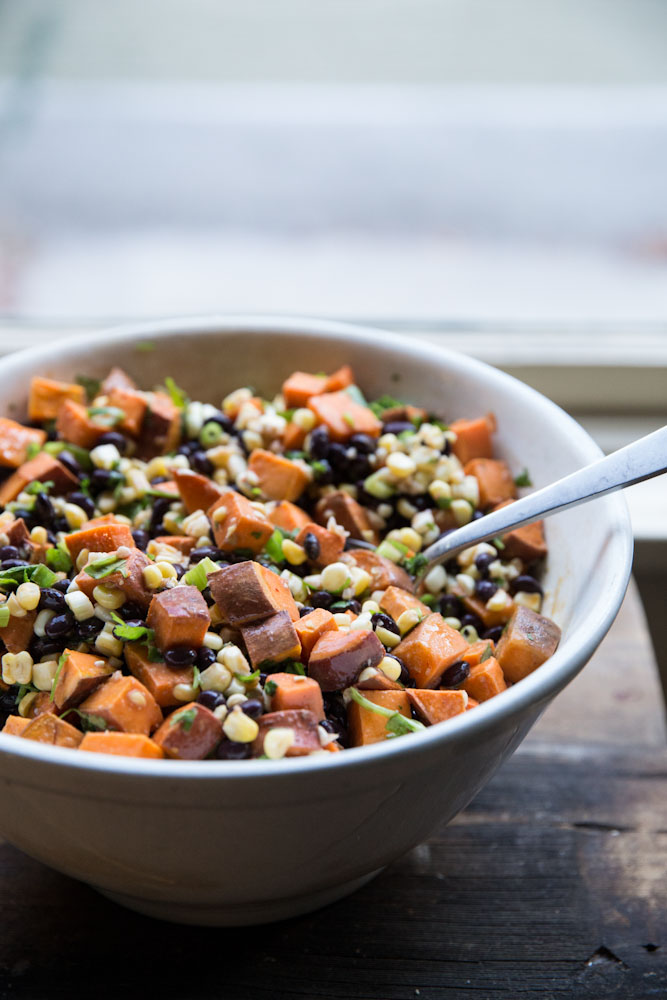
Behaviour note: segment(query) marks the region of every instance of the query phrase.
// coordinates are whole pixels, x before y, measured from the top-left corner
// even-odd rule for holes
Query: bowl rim
[[[138,779],[165,780],[204,778],[210,780],[258,781],[270,776],[286,780],[316,774],[388,762],[398,755],[419,754],[456,740],[462,735],[471,738],[553,697],[580,671],[609,629],[621,605],[631,574],[633,543],[629,512],[621,492],[600,499],[609,520],[610,545],[617,549],[614,574],[599,591],[586,622],[579,625],[544,666],[496,698],[480,704],[478,708],[449,720],[447,726],[429,727],[415,739],[401,739],[346,750],[341,753],[278,760],[210,761],[155,760],[94,753],[74,753],[71,749],[44,745],[0,732],[0,754],[41,762],[49,766]],[[502,382],[530,406],[539,410],[563,427],[585,461],[593,461],[603,454],[587,432],[557,404],[511,375],[453,349],[419,338],[409,338],[377,327],[299,316],[251,314],[215,314],[128,323],[60,338],[45,348],[42,344],[0,358],[0,378],[14,371],[21,378],[25,364],[47,363],[73,356],[100,336],[121,346],[146,339],[165,341],[191,333],[216,335],[232,333],[290,335],[316,339],[327,337],[341,343],[377,344],[425,363],[445,363],[447,368]]]

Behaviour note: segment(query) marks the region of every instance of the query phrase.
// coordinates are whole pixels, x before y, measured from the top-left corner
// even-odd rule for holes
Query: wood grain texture
[[[0,846],[0,888],[4,916],[0,945],[0,1000],[70,997],[85,993],[103,999],[159,992],[162,997],[254,1000],[312,998],[327,1000],[453,1000],[475,996],[490,1000],[649,1000],[667,995],[667,756],[659,740],[661,708],[656,692],[653,663],[635,590],[630,591],[624,610],[604,646],[581,676],[545,715],[530,737],[465,812],[355,895],[317,913],[270,927],[216,930],[160,924],[116,907],[86,887],[48,870],[7,845]],[[623,691],[629,650],[642,651],[630,664],[632,696],[608,701],[599,694],[608,679],[616,692]],[[624,721],[608,726],[610,704]],[[657,725],[644,724],[654,714]]]

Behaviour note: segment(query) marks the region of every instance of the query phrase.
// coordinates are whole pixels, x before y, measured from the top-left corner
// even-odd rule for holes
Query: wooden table
[[[646,998],[667,996],[667,769],[661,697],[640,601],[632,587],[617,621],[592,663],[546,713],[524,744],[464,813],[354,896],[313,915],[264,928],[204,929],[161,924],[120,909],[85,887],[47,869],[5,844],[0,845],[0,895],[3,917],[0,939],[0,998],[114,998],[144,996],[261,1000],[291,998],[420,998],[424,1000],[476,996],[491,1000]]]

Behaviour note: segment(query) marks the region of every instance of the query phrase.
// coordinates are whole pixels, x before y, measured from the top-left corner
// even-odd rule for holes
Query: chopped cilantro
[[[329,472],[329,467],[327,462],[320,460],[315,460],[310,463],[310,466],[314,473],[316,478],[325,475]]]
[[[192,728],[198,714],[196,709],[194,707],[186,709],[173,713],[170,717],[170,726],[181,724],[182,728],[185,732],[189,732]]]
[[[146,491],[146,495],[158,498],[169,499],[176,502],[179,498],[179,494],[173,491],[164,490],[160,490],[159,487],[153,487]]]
[[[97,423],[111,427],[115,426],[123,420],[125,415],[123,410],[117,407],[109,406],[95,406],[88,408],[88,417],[98,417]]]
[[[531,487],[533,484],[528,471],[525,467],[524,469],[519,475],[514,478],[514,482],[515,486],[520,487]]]
[[[381,418],[384,412],[394,408],[403,406],[402,402],[389,395],[385,394],[376,400],[371,402],[369,405],[376,417]]]
[[[55,582],[56,576],[48,567],[41,563],[31,566],[13,567],[1,571],[0,582],[0,586],[5,587],[17,587],[22,583],[29,581],[35,582],[41,587],[49,587]]]
[[[53,702],[54,700],[56,687],[63,667],[68,657],[68,653],[62,653],[58,660],[58,664],[52,683],[50,695],[50,701]]]
[[[237,674],[235,678],[245,684],[252,684],[259,678],[260,674],[260,670],[258,669],[249,674]]]
[[[27,446],[26,451],[26,460],[29,460],[35,458],[37,454],[41,451],[41,447],[39,443],[35,441],[31,441]]]
[[[492,543],[498,550],[502,551],[505,547],[505,543],[501,537],[496,537],[492,539]]]
[[[283,672],[293,674],[304,676],[306,673],[303,663],[296,661],[288,661],[285,665],[281,664],[283,667]]]
[[[165,386],[173,404],[180,409],[184,409],[187,405],[189,401],[187,394],[179,387],[177,385],[172,377],[169,376],[164,379]]]
[[[124,621],[117,613],[111,611],[111,616],[116,625],[113,631],[116,638],[127,641],[132,641],[145,640],[150,643],[154,642],[154,631],[146,626],[140,625],[128,625]]]
[[[76,375],[76,382],[84,388],[88,402],[91,402],[100,393],[101,385],[101,380],[84,375]]]
[[[420,599],[426,606],[431,607],[435,605],[436,601],[436,597],[432,594],[423,594]]]
[[[285,457],[291,460],[303,459],[307,459],[307,453],[301,450],[289,450],[285,452]]]
[[[277,689],[277,685],[275,681],[267,680],[264,686],[264,690],[268,697],[272,697],[275,693]]]
[[[407,571],[409,573],[414,576],[418,574],[429,561],[423,553],[417,553],[417,554],[409,558],[403,560],[401,564]]]
[[[193,668],[193,672],[192,687],[195,688],[201,687],[201,672],[196,665]]]
[[[26,694],[33,693],[38,693],[39,689],[32,683],[27,683],[25,684],[21,684],[16,694],[15,702],[17,706]]]
[[[127,569],[126,571],[127,560],[122,558],[116,557],[113,553],[100,559],[88,564],[85,568],[86,574],[94,579],[101,579],[111,575],[116,572],[120,572],[122,576],[127,577]]]
[[[76,708],[70,708],[62,714],[61,718],[65,719],[65,716],[71,713],[75,713],[79,717],[81,728],[85,731],[105,731],[109,728],[106,720],[101,716],[90,713],[84,712]]]
[[[256,539],[261,539],[263,533],[260,531],[251,531],[251,536]]]

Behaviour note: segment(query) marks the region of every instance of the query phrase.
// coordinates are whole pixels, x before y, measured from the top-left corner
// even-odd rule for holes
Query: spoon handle
[[[472,545],[498,537],[508,531],[653,477],[667,471],[667,425],[613,453],[517,501],[454,530],[425,549],[423,553],[430,565],[440,563]]]

